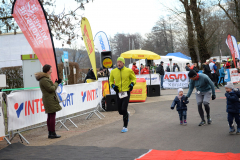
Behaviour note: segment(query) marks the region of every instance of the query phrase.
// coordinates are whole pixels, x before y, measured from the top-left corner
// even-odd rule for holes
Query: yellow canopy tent
[[[141,59],[156,60],[161,59],[161,57],[157,54],[153,52],[145,50],[130,50],[121,54],[121,57],[128,59]]]
[[[130,50],[121,54],[121,57],[128,59],[142,59],[153,60],[157,60],[162,58],[157,54],[153,52],[145,50]],[[150,86],[151,84],[151,74],[149,71],[150,75]],[[140,67],[140,60],[139,61],[139,69]]]

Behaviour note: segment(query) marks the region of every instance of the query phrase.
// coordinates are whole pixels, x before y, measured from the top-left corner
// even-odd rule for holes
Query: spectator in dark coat
[[[211,61],[207,60],[206,63],[203,64],[203,68],[204,72],[203,73],[207,75],[211,80],[213,79],[209,65],[209,62]]]
[[[157,67],[156,72],[157,73],[161,76],[161,87],[163,90],[163,83],[165,71],[164,73],[163,63],[165,62],[161,61],[160,65]]]
[[[197,74],[199,71],[197,64],[198,63],[194,63],[194,65],[193,69]]]
[[[85,84],[86,82],[86,80],[89,79],[96,80],[95,73],[94,75],[93,69],[89,69],[89,70],[86,77],[84,81]]]
[[[177,71],[176,70],[176,67],[178,72],[180,71],[180,69],[177,63],[174,63],[173,68],[173,72]]]
[[[168,63],[168,66],[166,68],[166,72],[170,72],[170,68]]]
[[[190,71],[191,69],[190,68],[190,64],[188,63],[186,63],[186,68],[185,66],[186,71]]]
[[[234,118],[237,125],[237,130],[236,134],[240,134],[240,118],[239,114],[240,108],[240,100],[239,102],[240,93],[239,89],[235,88],[234,87],[233,83],[229,82],[228,83],[225,87],[226,91],[225,95],[227,100],[227,110],[226,110],[228,113],[228,119],[230,130],[229,134],[230,133],[231,134],[235,132],[235,128],[233,122]]]

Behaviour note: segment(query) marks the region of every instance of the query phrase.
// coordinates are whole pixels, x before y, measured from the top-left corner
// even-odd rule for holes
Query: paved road
[[[223,153],[229,152],[238,153],[240,152],[240,135],[228,135],[229,130],[227,121],[226,104],[226,99],[218,99],[210,103],[211,111],[211,115],[213,123],[210,125],[199,127],[200,118],[198,113],[194,95],[190,98],[190,103],[188,106],[188,126],[180,126],[179,123],[177,111],[173,111],[170,109],[171,101],[158,102],[133,105],[136,112],[133,116],[130,117],[129,132],[125,133],[120,133],[122,125],[122,121],[118,121],[114,123],[98,128],[82,134],[59,142],[53,145],[91,146],[106,147],[116,147],[134,149],[147,149],[170,150],[176,150],[180,149],[188,151],[205,151]],[[221,93],[217,93],[217,97],[224,97],[224,89],[222,89]]]
[[[118,121],[66,139],[58,142],[50,146],[34,147],[22,147],[21,145],[15,144],[15,149],[10,146],[0,151],[1,158],[13,158],[18,159],[18,157],[30,159],[35,157],[50,158],[52,157],[64,159],[66,157],[80,159],[133,159],[144,153],[149,149],[166,150],[176,150],[181,149],[187,151],[201,151],[223,153],[229,152],[236,153],[240,153],[240,135],[228,135],[229,130],[227,121],[226,104],[226,100],[224,99],[224,87],[217,94],[218,99],[210,103],[213,124],[199,127],[200,118],[198,114],[195,97],[194,95],[190,98],[190,102],[188,105],[188,111],[187,115],[188,125],[184,126],[179,125],[178,114],[176,110],[172,111],[170,108],[172,101],[162,101],[163,97],[151,98],[147,103],[135,104],[131,104],[135,110],[135,114],[130,117],[129,127],[129,132],[125,133],[120,133],[122,126],[122,121]],[[174,94],[175,90],[170,92],[170,94]]]

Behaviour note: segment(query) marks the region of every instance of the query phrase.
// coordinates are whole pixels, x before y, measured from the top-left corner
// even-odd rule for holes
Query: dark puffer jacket
[[[55,90],[57,89],[58,85],[58,83],[57,82],[53,83],[50,78],[49,75],[43,72],[38,72],[40,73],[35,73],[35,78],[36,76],[37,81],[39,81],[40,88],[42,92],[42,99],[45,111],[45,113],[54,113],[61,110],[62,108],[59,104],[58,100],[56,96]]]
[[[227,99],[227,109],[226,111],[230,113],[240,113],[240,103],[239,99],[240,95],[240,91],[239,90],[237,91],[232,90],[232,91],[228,93],[226,91],[225,95]]]
[[[177,108],[177,111],[183,110],[187,110],[187,105],[185,105],[189,103],[189,101],[183,102],[183,101],[185,98],[184,94],[181,99],[181,102],[178,97],[177,95],[173,101],[172,106],[171,104],[171,108],[174,108],[177,104],[176,110]]]

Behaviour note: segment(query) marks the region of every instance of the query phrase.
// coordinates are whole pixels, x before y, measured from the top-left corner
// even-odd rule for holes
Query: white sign
[[[165,72],[163,86],[165,88],[188,88],[189,79],[188,76],[188,72]]]
[[[46,115],[42,101],[42,94],[39,88],[35,90],[28,90],[16,92],[11,93],[8,97],[9,122],[8,127],[8,131],[19,129],[29,126],[44,122],[47,120],[47,113]],[[91,82],[93,83],[88,83],[72,85],[64,86],[66,91],[68,94],[67,99],[59,104],[63,107],[61,111],[57,112],[56,117],[57,118],[83,111],[90,109],[95,108],[101,100],[101,92],[99,88],[99,82]]]
[[[2,74],[0,76],[0,87],[6,87],[6,75]]]
[[[100,53],[104,51],[109,51],[111,50],[110,47],[108,39],[106,33],[102,31],[101,31],[97,33],[94,38],[94,43],[96,47]]]
[[[231,69],[229,69],[231,82],[234,83],[238,83],[239,81],[239,79],[238,70],[235,68]]]
[[[3,112],[2,98],[2,94],[0,91],[0,141],[3,140],[4,136],[5,138],[5,129],[4,120],[4,116],[2,110]]]
[[[159,74],[151,74],[151,85],[160,85],[160,81]],[[150,85],[150,75],[148,74],[144,74],[140,75],[136,75],[136,78],[142,78],[146,79],[146,84],[149,85]]]

